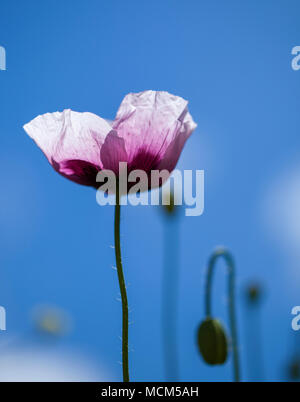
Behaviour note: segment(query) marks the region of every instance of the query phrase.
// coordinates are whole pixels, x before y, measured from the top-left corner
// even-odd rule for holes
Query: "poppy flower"
[[[80,113],[69,110],[39,116],[24,126],[25,130],[42,150],[55,170],[65,177],[77,183],[98,188],[96,178],[100,170],[111,170],[118,178],[119,172],[119,164],[123,162],[127,163],[127,173],[138,169],[146,172],[148,176],[154,170],[171,172],[175,167],[185,142],[196,126],[187,108],[187,101],[177,96],[172,95],[166,92],[146,91],[135,94],[129,94],[125,97],[120,106],[114,121],[109,121],[91,113]],[[114,228],[116,264],[122,303],[122,352],[123,380],[129,382],[128,335],[128,306],[127,295],[121,257],[120,234],[120,201],[121,195],[119,186],[116,186],[116,195]]]
[[[126,95],[121,104],[114,121],[110,121],[88,112],[81,113],[66,109],[62,112],[49,113],[39,116],[24,126],[25,130],[41,149],[54,169],[63,176],[77,183],[97,188],[96,175],[101,170],[112,170],[118,177],[119,171],[119,162],[127,162],[128,172],[138,169],[144,171],[149,175],[152,170],[166,170],[171,173],[176,165],[184,145],[187,139],[196,127],[187,107],[188,102],[180,97],[172,95],[166,92],[149,90],[139,93],[133,93]]]

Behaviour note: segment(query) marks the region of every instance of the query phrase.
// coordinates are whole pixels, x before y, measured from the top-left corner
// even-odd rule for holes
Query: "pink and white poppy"
[[[24,126],[25,130],[41,149],[54,169],[65,177],[77,183],[97,188],[96,177],[100,170],[112,170],[117,176],[119,172],[119,162],[127,162],[128,172],[138,169],[144,171],[149,175],[152,170],[166,170],[171,173],[176,165],[184,145],[186,141],[196,127],[187,107],[188,102],[182,98],[165,92],[148,90],[140,93],[133,93],[126,95],[121,104],[114,121],[109,121],[91,113],[81,113],[66,109],[62,112],[49,113],[39,116]]]

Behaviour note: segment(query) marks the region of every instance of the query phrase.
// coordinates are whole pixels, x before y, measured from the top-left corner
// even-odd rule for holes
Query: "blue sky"
[[[243,379],[249,379],[246,329],[250,319],[244,302],[243,289],[248,280],[256,279],[262,282],[266,292],[261,313],[265,379],[276,380],[284,379],[284,368],[295,337],[290,325],[292,306],[299,305],[300,274],[291,267],[289,249],[279,247],[288,234],[279,230],[276,242],[270,234],[265,199],[273,196],[269,191],[280,178],[283,172],[299,171],[300,73],[291,69],[291,49],[300,43],[299,17],[300,5],[298,1],[228,1],[176,0],[152,1],[136,0],[84,1],[75,0],[13,1],[0,3],[0,43],[7,51],[7,71],[0,71],[0,160],[2,189],[0,199],[0,303],[7,309],[7,330],[0,337],[20,336],[24,343],[32,341],[30,314],[33,307],[41,303],[54,304],[68,311],[73,318],[74,328],[56,347],[77,350],[104,366],[117,379],[121,379],[120,306],[116,272],[111,268],[114,264],[113,237],[113,208],[97,206],[94,191],[65,180],[53,171],[40,151],[26,135],[21,126],[39,114],[71,108],[77,111],[88,111],[113,119],[124,94],[148,89],[165,90],[188,99],[189,108],[198,127],[186,145],[177,166],[181,169],[205,169],[205,213],[199,217],[180,217],[180,274],[179,313],[180,374],[182,380],[228,380],[232,379],[231,360],[220,368],[209,368],[200,360],[195,345],[195,330],[204,313],[204,283],[206,261],[216,245],[223,244],[230,248],[237,262],[237,303]],[[122,213],[122,243],[131,315],[130,337],[132,380],[163,380],[163,370],[160,319],[165,219],[157,207],[124,207]],[[227,324],[225,276],[220,266],[214,289],[213,310]],[[277,213],[269,219],[278,219]]]

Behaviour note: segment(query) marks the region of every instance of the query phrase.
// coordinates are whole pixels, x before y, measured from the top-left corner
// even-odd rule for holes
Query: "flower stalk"
[[[128,348],[128,304],[126,288],[124,276],[123,271],[121,255],[120,236],[120,199],[119,186],[117,182],[116,191],[115,220],[114,223],[115,250],[116,262],[119,285],[121,295],[122,307],[122,357],[123,379],[124,382],[129,382],[129,371]]]
[[[218,259],[222,257],[225,261],[227,266],[228,274],[228,282],[229,304],[229,317],[231,333],[233,356],[234,378],[235,383],[240,381],[239,355],[238,352],[237,331],[236,327],[235,308],[235,266],[233,258],[229,251],[223,248],[218,248],[212,255],[209,261],[206,285],[205,304],[205,309],[207,318],[212,318],[211,309],[211,296],[212,280],[215,266]]]
[[[164,262],[162,284],[162,328],[165,374],[166,381],[176,382],[179,381],[179,367],[178,344],[177,324],[178,314],[179,266],[179,235],[177,215],[173,205],[172,210],[169,204],[166,209],[168,221],[165,224],[165,240]]]

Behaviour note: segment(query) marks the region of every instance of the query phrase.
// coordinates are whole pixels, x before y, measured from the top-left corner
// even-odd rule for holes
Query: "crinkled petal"
[[[198,125],[194,122],[190,113],[187,113],[185,117],[179,133],[175,137],[166,150],[163,158],[156,169],[161,170],[165,169],[170,172],[174,170],[186,141],[197,126]]]
[[[166,92],[154,91],[146,91],[140,93],[127,95],[122,102],[113,125],[113,129],[117,130],[118,136],[124,139],[128,159],[129,169],[137,169],[150,170],[155,169],[163,160],[167,149],[171,153],[171,149],[176,142],[174,152],[178,150],[185,141],[195,127],[187,124],[185,125],[188,114],[187,105],[187,101],[180,97],[172,95]],[[178,140],[177,137],[182,134],[187,138]]]
[[[110,125],[103,119],[92,113],[81,113],[68,110],[62,112],[48,113],[37,117],[23,127],[28,134],[37,144],[45,154],[48,160],[57,171],[72,180],[82,184],[90,185],[94,178],[94,172],[100,169],[102,166],[100,155],[100,150],[106,136],[111,130]]]

